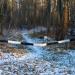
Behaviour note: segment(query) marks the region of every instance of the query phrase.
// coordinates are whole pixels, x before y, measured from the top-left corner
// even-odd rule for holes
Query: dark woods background
[[[75,9],[75,0],[0,0],[0,31],[2,34],[2,30],[5,28],[10,29],[16,29],[16,28],[18,29],[24,27],[25,27],[29,29],[37,26],[42,26],[47,27],[48,33],[51,33],[52,31],[52,34],[56,35],[56,39],[58,40],[59,39],[63,39],[64,37],[67,33],[68,29],[72,27],[73,26],[74,26],[75,15],[74,11],[75,13],[74,9],[75,11],[74,7]],[[58,36],[60,37],[57,37]]]

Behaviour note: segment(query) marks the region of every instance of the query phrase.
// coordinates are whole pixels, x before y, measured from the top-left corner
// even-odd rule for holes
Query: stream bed
[[[51,46],[45,47],[29,46],[24,46],[25,49],[29,51],[24,55],[18,58],[12,55],[12,53],[4,53],[2,58],[0,58],[0,75],[75,75],[75,51],[74,49],[70,50],[72,49],[64,50],[59,52],[58,50],[54,50],[49,47]],[[49,40],[45,40],[37,38],[33,38],[26,32],[28,31],[22,31],[21,34],[22,36],[24,41],[32,43],[37,42],[45,42],[49,41],[48,42],[52,40],[50,37]]]

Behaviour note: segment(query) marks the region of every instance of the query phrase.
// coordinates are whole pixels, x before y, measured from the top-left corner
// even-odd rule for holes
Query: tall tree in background
[[[56,36],[57,36],[56,39],[59,40],[64,39],[65,36],[67,32],[69,23],[69,11],[70,13],[69,8],[69,0],[65,0],[61,1],[63,0],[58,0],[57,10],[58,12],[58,22]]]
[[[3,35],[2,31],[3,29],[2,25],[3,21],[3,10],[2,12],[3,5],[3,1],[1,0],[0,5],[0,35]]]
[[[47,10],[45,15],[47,23],[45,24],[47,24],[48,32],[50,31],[51,21],[51,1],[49,0],[48,1],[47,9],[45,10]]]
[[[56,26],[56,40],[60,40],[64,38],[63,33],[63,5],[62,0],[58,0],[57,2],[57,6],[58,18],[58,22]]]
[[[70,23],[69,18],[70,15],[68,14],[70,13],[69,8],[70,4],[69,6],[69,0],[64,0],[64,4],[63,17],[63,28],[64,26],[63,31],[64,35],[63,33],[64,37],[67,33],[67,31],[69,27],[69,21]]]
[[[2,35],[2,24],[1,26],[3,16],[1,12],[1,6],[0,8],[0,35]]]

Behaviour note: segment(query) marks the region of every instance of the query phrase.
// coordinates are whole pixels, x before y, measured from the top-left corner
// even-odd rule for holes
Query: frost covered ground
[[[25,47],[28,51],[28,52],[24,54],[20,57],[18,57],[12,53],[11,52],[9,53],[4,53],[0,52],[0,75],[75,75],[75,50],[70,50],[70,49],[62,51],[63,52],[58,52],[60,51],[50,49],[50,47],[39,47],[29,46],[25,46]],[[29,42],[45,42],[48,40],[45,40],[37,38],[33,38],[28,34],[27,30],[25,30],[19,33],[22,33],[23,40]],[[51,40],[52,40],[50,37],[48,41]],[[16,34],[17,33],[18,35],[19,31],[18,33],[16,31],[15,36]]]

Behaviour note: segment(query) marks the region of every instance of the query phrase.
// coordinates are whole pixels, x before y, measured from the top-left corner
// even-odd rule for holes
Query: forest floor
[[[73,49],[67,49],[67,50],[64,48],[53,48],[52,50],[51,46],[44,47],[28,46],[13,45],[7,44],[1,44],[0,47],[0,75],[75,75],[75,50]],[[52,38],[50,38],[47,40],[40,39],[35,37],[33,38],[30,36],[28,31],[26,30],[19,31],[15,31],[13,30],[8,37],[9,39],[16,40],[16,39],[20,41],[21,40],[23,40],[27,42],[33,42],[31,43],[38,42],[45,42],[49,41],[48,42],[52,40]]]

